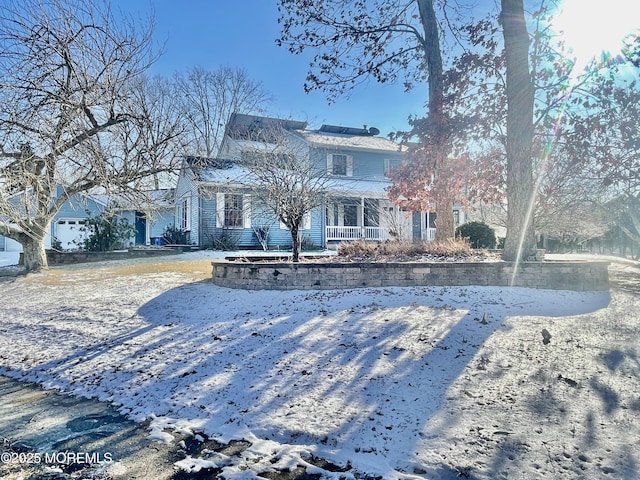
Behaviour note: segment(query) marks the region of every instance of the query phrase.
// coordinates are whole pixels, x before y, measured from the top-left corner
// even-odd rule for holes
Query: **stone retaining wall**
[[[133,249],[118,251],[95,252],[91,251],[75,251],[67,252],[47,251],[47,258],[49,265],[60,265],[80,263],[118,260],[148,257],[172,255],[181,253],[181,250],[165,248],[152,248],[146,249]],[[19,260],[22,265],[22,253]]]
[[[452,286],[475,285],[509,286],[513,282],[513,286],[562,290],[587,291],[601,291],[609,289],[608,262],[526,262],[520,265],[514,277],[514,263],[503,262],[449,263],[273,263],[213,261],[212,282],[217,285],[230,288],[286,290],[400,286]]]

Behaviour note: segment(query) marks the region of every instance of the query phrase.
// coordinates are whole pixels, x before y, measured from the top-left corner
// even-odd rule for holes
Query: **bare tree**
[[[245,70],[224,66],[212,71],[199,67],[195,67],[183,74],[178,72],[173,79],[177,97],[181,99],[184,119],[188,128],[187,133],[191,142],[191,154],[198,156],[212,158],[218,155],[227,122],[233,113],[253,114],[262,113],[271,98],[261,83],[251,80]]]
[[[183,154],[190,146],[190,139],[188,135],[188,128],[184,121],[181,101],[174,95],[172,82],[161,75],[152,77],[141,77],[131,84],[131,97],[129,110],[137,113],[118,132],[121,137],[119,149],[125,151],[134,150],[144,156],[144,161],[151,167],[155,166],[157,171],[152,177],[146,177],[137,183],[140,188],[135,190],[152,189],[156,190],[162,187],[174,186],[177,180],[175,169],[162,167],[173,166],[174,158]],[[118,155],[118,150],[114,150],[112,156]]]
[[[154,113],[144,112],[135,94],[136,83],[154,59],[151,40],[153,22],[142,24],[115,14],[107,3],[89,0],[23,0],[5,2],[0,12],[0,179],[0,234],[15,239],[23,245],[25,270],[32,271],[46,267],[45,240],[52,220],[65,201],[76,194],[93,191],[97,188],[129,191],[137,189],[146,178],[175,168],[170,162],[160,161],[158,147],[176,136],[165,124],[153,140],[147,135],[150,130],[160,128]]]
[[[327,198],[332,192],[333,179],[327,175],[326,166],[319,165],[310,158],[308,145],[301,135],[274,124],[263,130],[252,130],[250,138],[256,148],[243,152],[242,165],[246,168],[248,173],[243,181],[244,186],[250,189],[254,200],[261,210],[270,213],[290,231],[292,246],[292,261],[298,263],[302,238],[301,233],[306,218],[314,209],[325,205]]]

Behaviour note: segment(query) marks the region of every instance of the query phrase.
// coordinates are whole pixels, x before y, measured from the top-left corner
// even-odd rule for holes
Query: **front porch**
[[[338,198],[326,206],[326,221],[325,238],[327,242],[353,241],[357,240],[374,241],[396,240],[433,242],[436,237],[436,226],[437,216],[436,212],[425,211],[421,212],[411,212],[405,211],[386,199],[366,197],[356,198]],[[454,223],[456,227],[465,222],[465,213],[457,206],[453,209]]]
[[[429,242],[435,240],[435,228],[422,226],[419,233],[415,232],[414,214],[407,212],[385,199],[361,197],[362,198],[341,198],[327,205],[326,212],[326,226],[325,237],[327,242],[353,241],[357,240],[374,241],[401,240],[410,241],[418,239]]]

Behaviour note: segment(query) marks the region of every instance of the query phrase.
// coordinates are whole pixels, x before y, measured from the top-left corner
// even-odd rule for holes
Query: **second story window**
[[[347,159],[346,155],[333,155],[333,169],[332,174],[335,175],[347,176]]]
[[[385,175],[389,174],[392,170],[398,167],[401,163],[401,159],[392,159],[386,158],[388,159],[384,159],[384,173]]]
[[[327,158],[327,170],[330,175],[341,176],[353,176],[353,158],[350,156],[342,154],[330,154]]]

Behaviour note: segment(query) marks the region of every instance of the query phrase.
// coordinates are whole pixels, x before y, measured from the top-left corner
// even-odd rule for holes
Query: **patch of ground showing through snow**
[[[4,479],[45,478],[67,479],[78,478],[108,478],[114,480],[127,480],[133,478],[152,478],[158,480],[168,480],[174,477],[174,463],[179,455],[177,449],[148,439],[148,434],[143,427],[123,417],[106,404],[44,390],[30,384],[0,377],[0,456],[0,477]]]
[[[0,327],[0,373],[115,404],[119,411],[135,421],[151,420],[152,434],[202,435],[220,442],[245,441],[247,448],[231,457],[196,449],[181,466],[188,471],[214,462],[228,479],[298,468],[330,478],[457,478],[496,479],[637,477],[640,399],[637,313],[640,297],[629,291],[590,293],[485,287],[391,288],[302,292],[246,291],[218,288],[208,282],[209,258],[191,255],[153,263],[63,267],[3,284],[3,303]],[[325,458],[342,471],[317,465],[317,458]],[[164,268],[165,261],[179,264]]]

